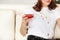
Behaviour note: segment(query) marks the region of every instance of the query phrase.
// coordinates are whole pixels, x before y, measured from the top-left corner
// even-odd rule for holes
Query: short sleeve
[[[24,8],[22,11],[23,16],[25,14],[33,14],[33,12],[32,7],[26,7],[28,8]]]
[[[60,9],[58,7],[55,11],[55,15],[56,21],[59,17],[60,19]]]

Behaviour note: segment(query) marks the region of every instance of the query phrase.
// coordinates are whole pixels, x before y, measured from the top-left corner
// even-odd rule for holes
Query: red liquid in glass
[[[25,14],[24,18],[25,17],[28,17],[28,19],[33,18],[33,14]]]

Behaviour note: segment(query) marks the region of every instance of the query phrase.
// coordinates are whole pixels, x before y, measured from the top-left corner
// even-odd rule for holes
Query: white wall
[[[36,2],[36,0],[0,0],[0,4],[32,4]]]

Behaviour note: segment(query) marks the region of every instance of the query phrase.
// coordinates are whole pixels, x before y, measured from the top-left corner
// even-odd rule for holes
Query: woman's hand
[[[28,19],[28,17],[22,17],[22,24],[25,24],[23,25],[28,26],[28,24],[31,19],[32,18]]]
[[[23,21],[22,22],[27,26],[28,26],[28,22],[33,18],[33,14],[25,14],[22,18]]]

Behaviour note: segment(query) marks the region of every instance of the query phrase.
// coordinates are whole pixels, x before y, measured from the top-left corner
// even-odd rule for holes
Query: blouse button
[[[48,23],[49,25],[49,20]]]
[[[49,36],[49,32],[47,35]]]
[[[29,28],[31,28],[30,25]]]

